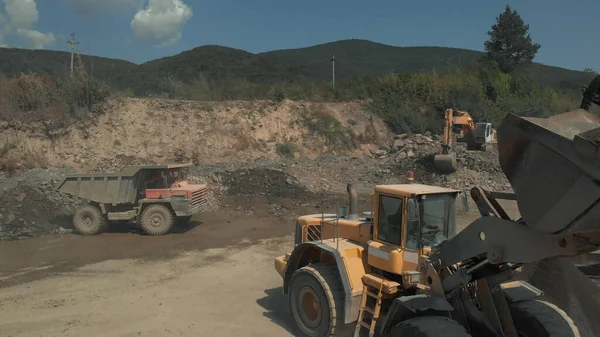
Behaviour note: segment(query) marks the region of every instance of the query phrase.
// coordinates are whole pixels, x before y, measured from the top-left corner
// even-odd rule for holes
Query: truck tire
[[[85,205],[76,211],[73,217],[73,222],[74,228],[79,234],[84,235],[96,235],[104,231],[107,225],[107,220],[104,216],[99,208],[93,205]]]
[[[518,336],[535,337],[581,337],[578,329],[571,318],[561,309],[550,303],[538,300],[527,300],[510,304],[510,311]]]
[[[299,269],[292,275],[289,293],[289,302],[290,312],[297,325],[299,336],[308,337],[316,337],[335,336],[339,335],[340,330],[344,323],[343,314],[343,304],[344,292],[339,277],[339,273],[337,269],[334,265],[325,263],[316,263]]]
[[[403,321],[395,325],[390,332],[390,337],[471,337],[471,334],[468,333],[465,328],[456,321],[450,318],[442,316],[421,316]]]
[[[146,207],[142,212],[140,220],[140,224],[145,233],[154,236],[163,235],[170,231],[174,223],[174,216],[170,209],[164,205],[158,204],[153,204]]]

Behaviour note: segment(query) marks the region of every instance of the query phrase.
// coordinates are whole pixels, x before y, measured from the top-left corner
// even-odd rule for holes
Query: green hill
[[[20,49],[12,48],[0,48],[0,73],[11,78],[17,76],[21,73],[46,73],[56,78],[64,76],[69,73],[70,63],[70,53],[60,51]],[[139,66],[129,61],[86,55],[81,55],[87,71],[91,73],[97,78],[111,85],[116,85],[123,82],[125,76]]]
[[[93,66],[93,75],[120,89],[132,89],[137,95],[145,95],[159,92],[162,84],[167,80],[190,83],[202,76],[207,79],[220,81],[230,78],[241,78],[257,84],[268,84],[301,80],[331,81],[331,53],[336,55],[336,79],[341,80],[350,79],[357,76],[376,77],[391,72],[434,72],[441,73],[475,64],[484,53],[466,49],[439,47],[396,47],[364,40],[353,39],[333,42],[304,48],[279,50],[255,54],[246,51],[220,46],[201,46],[173,56],[157,59],[138,65],[127,61],[89,56],[82,56],[88,70]],[[68,72],[69,54],[64,52],[14,49],[0,49],[0,72],[8,76],[14,76],[21,72],[44,72],[57,76]],[[583,85],[587,85],[593,76],[588,73],[534,63],[522,71],[542,83],[577,91]]]
[[[358,76],[373,77],[380,76],[390,72],[445,72],[456,68],[474,65],[484,53],[466,49],[439,47],[396,47],[364,40],[353,39],[334,42],[296,49],[278,50],[264,53],[254,54],[241,50],[218,46],[202,46],[176,55],[155,60],[142,64],[120,85],[132,88],[137,92],[142,88],[149,90],[155,89],[161,79],[169,77],[187,83],[202,74],[208,78],[241,77],[255,83],[272,83],[291,80],[306,79],[325,81],[331,80],[331,53],[336,55],[336,79],[344,80]],[[569,89],[578,89],[589,82],[593,77],[588,73],[534,63],[523,71],[542,83]]]

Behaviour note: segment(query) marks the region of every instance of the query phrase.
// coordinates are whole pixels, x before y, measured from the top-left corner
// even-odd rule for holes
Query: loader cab
[[[456,215],[455,202],[457,194],[461,191],[451,189],[419,184],[405,184],[401,185],[377,185],[373,198],[374,211],[373,228],[373,240],[368,243],[368,257],[369,265],[394,274],[400,274],[407,270],[416,270],[419,256],[430,252],[432,248],[453,237],[456,233]]]

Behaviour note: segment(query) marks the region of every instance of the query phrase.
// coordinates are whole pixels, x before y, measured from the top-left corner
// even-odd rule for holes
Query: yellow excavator
[[[442,139],[442,149],[441,154],[434,155],[434,163],[437,170],[443,173],[453,173],[457,168],[456,154],[452,150],[456,137],[456,142],[464,142],[467,146],[467,150],[474,150],[487,151],[491,145],[497,143],[496,134],[496,130],[492,128],[491,123],[476,123],[468,112],[450,108],[445,110],[444,118],[445,122]]]
[[[508,113],[498,128],[498,153],[500,166],[515,193],[487,191],[475,186],[470,193],[482,215],[461,231],[457,231],[455,203],[459,190],[413,183],[376,186],[372,195],[371,211],[359,213],[357,192],[348,184],[349,207],[342,207],[330,214],[309,214],[297,218],[294,249],[289,253],[274,259],[274,266],[283,280],[283,293],[287,295],[291,314],[297,326],[298,335],[315,337],[338,336],[348,327],[358,336],[404,337],[409,336],[432,337],[581,337],[579,329],[564,310],[538,298],[543,292],[529,283],[517,279],[522,266],[554,257],[577,256],[597,250],[600,246],[600,120],[585,110],[581,109],[546,119],[528,118]],[[501,199],[516,200],[520,218],[512,219],[499,203]]]

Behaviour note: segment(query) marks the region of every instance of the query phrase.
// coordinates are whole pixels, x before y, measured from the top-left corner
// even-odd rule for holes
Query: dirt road
[[[0,292],[0,328],[4,336],[214,336],[216,331],[221,336],[291,336],[281,314],[288,310],[278,310],[277,306],[281,304],[280,287],[281,281],[272,266],[272,255],[288,249],[293,240],[285,238],[261,240],[258,244],[186,252],[172,259],[160,261],[132,259],[109,260],[81,267],[61,275],[8,288]],[[271,324],[271,319],[280,324]]]
[[[69,234],[41,238],[18,242],[3,242],[0,247],[0,336],[213,336],[217,330],[220,336],[289,336],[285,323],[274,324],[269,321],[283,322],[287,310],[277,310],[276,306],[282,303],[280,293],[281,280],[272,266],[274,256],[290,249],[294,239],[285,236],[293,231],[294,221],[289,218],[270,215],[258,208],[249,216],[247,210],[225,209],[218,212],[202,214],[203,223],[196,223],[184,233],[158,237],[141,236],[137,233],[115,232],[92,237],[81,237]]]
[[[224,198],[220,211],[200,214],[190,226],[169,235],[157,237],[142,236],[134,229],[113,227],[111,232],[91,237],[83,237],[71,234],[56,235],[21,241],[0,243],[0,336],[214,336],[216,331],[221,336],[292,336],[286,303],[281,293],[281,279],[273,267],[273,258],[292,249],[295,218],[299,213],[314,212],[314,208],[307,206],[308,200],[241,196]],[[360,208],[366,210],[368,198],[360,197]],[[273,213],[273,204],[282,209]]]

